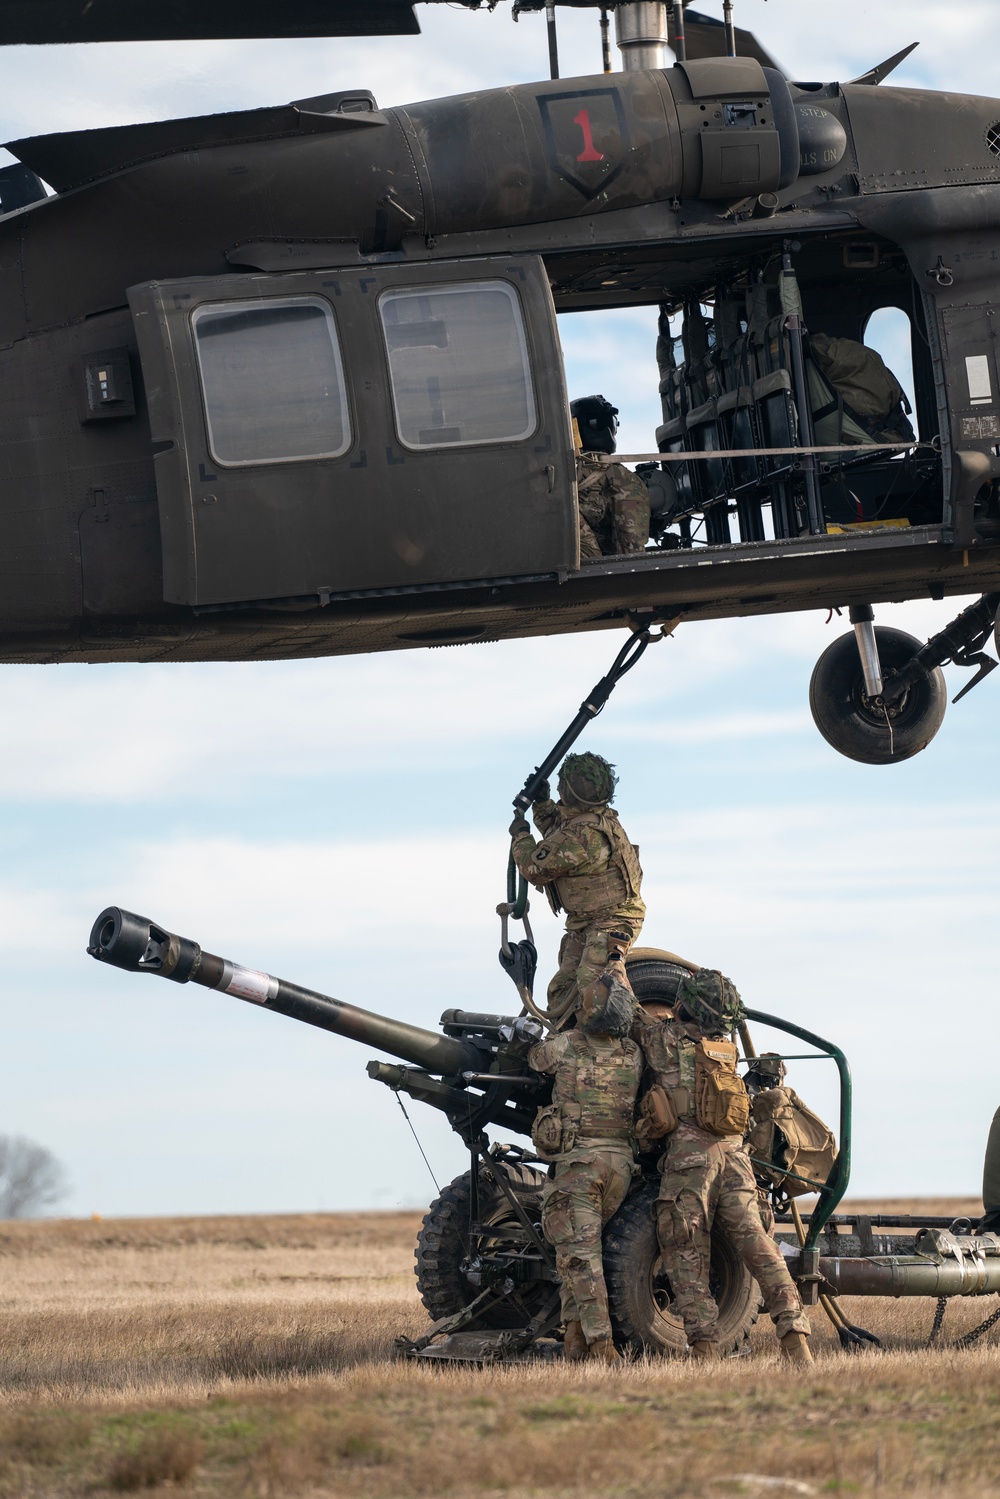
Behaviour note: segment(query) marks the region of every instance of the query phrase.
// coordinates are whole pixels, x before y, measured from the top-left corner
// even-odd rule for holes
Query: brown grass
[[[774,1480],[796,1481],[819,1494],[841,1490],[919,1499],[932,1495],[1000,1496],[1000,1344],[960,1354],[946,1344],[994,1305],[973,1300],[949,1308],[942,1350],[921,1351],[934,1311],[930,1303],[855,1301],[844,1309],[888,1340],[891,1352],[847,1357],[816,1316],[817,1367],[805,1377],[779,1363],[769,1325],[754,1334],[752,1355],[707,1369],[684,1362],[639,1362],[619,1372],[585,1366],[425,1367],[392,1360],[392,1338],[425,1325],[411,1282],[415,1213],[16,1224],[0,1228],[0,1498],[146,1492],[271,1499],[509,1496],[513,1499],[679,1499],[804,1492]],[[971,1212],[973,1204],[869,1204],[870,1210]]]

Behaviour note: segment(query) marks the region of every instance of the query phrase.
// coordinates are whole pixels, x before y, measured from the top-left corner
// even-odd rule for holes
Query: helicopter
[[[259,109],[9,141],[15,165],[0,170],[0,451],[3,455],[0,662],[290,659],[814,609],[848,609],[852,629],[823,652],[809,688],[814,720],[835,749],[865,763],[894,763],[920,751],[945,713],[944,663],[978,668],[966,691],[997,664],[985,651],[1000,603],[1000,378],[994,321],[1000,301],[1000,100],[884,86],[909,47],[850,82],[790,82],[725,3],[722,23],[667,0],[515,0],[515,12],[545,9],[551,75],[542,81],[388,108],[363,87]],[[650,494],[651,544],[637,554],[580,558],[578,462],[556,314],[655,306],[662,421],[637,466]],[[412,0],[204,0],[197,6],[99,0],[0,0],[0,44],[234,36],[385,35],[417,29]],[[887,307],[910,319],[915,412],[868,425],[823,371],[820,347],[863,348],[867,321]],[[559,77],[556,13],[564,4],[600,9],[605,71],[586,77]],[[875,624],[873,604],[982,594],[927,643]],[[624,69],[612,73],[607,35],[612,10]]]

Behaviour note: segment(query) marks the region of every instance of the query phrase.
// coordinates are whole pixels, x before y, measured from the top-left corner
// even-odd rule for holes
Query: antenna
[[[724,22],[726,33],[727,56],[733,58],[737,56],[736,45],[736,38],[734,20],[734,0],[724,0],[723,9]]]
[[[545,0],[545,10],[550,68],[550,79],[559,79],[559,67],[556,22],[555,0]]]
[[[600,9],[600,18],[599,22],[601,37],[603,73],[607,74],[612,72],[612,68],[609,34],[609,27],[608,10],[606,5],[602,5]]]

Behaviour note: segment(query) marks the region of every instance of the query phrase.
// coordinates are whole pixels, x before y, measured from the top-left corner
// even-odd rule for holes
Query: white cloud
[[[73,1207],[115,1212],[419,1201],[422,1168],[390,1096],[359,1076],[366,1052],[216,997],[100,970],[81,953],[93,915],[114,897],[230,956],[427,1024],[449,1003],[509,1007],[514,994],[495,962],[506,846],[485,787],[487,776],[530,765],[563,726],[625,637],[611,632],[442,651],[271,665],[3,668],[0,773],[6,816],[0,938],[6,969],[4,1125],[34,1133],[68,1159],[81,1191]],[[731,970],[751,1004],[801,1019],[846,1046],[858,1073],[857,1186],[874,1192],[974,1188],[995,1090],[995,851],[999,806],[972,800],[977,786],[992,787],[988,686],[971,700],[982,729],[971,756],[957,716],[921,763],[882,773],[839,763],[809,726],[803,693],[810,663],[847,622],[816,613],[683,626],[625,681],[589,741],[642,765],[644,800],[630,800],[628,826],[642,846],[650,913],[644,938]],[[503,84],[545,73],[544,19],[423,7],[421,39],[24,49],[0,52],[0,135],[42,132],[263,105],[343,87],[369,86],[385,104]],[[919,35],[925,43],[892,81],[994,93],[1000,17],[996,4],[915,0],[904,9],[867,0],[738,0],[737,15],[800,77],[851,77]],[[657,420],[651,314],[563,321],[573,391],[604,389],[641,437]],[[559,12],[564,76],[600,66],[595,15]],[[925,639],[963,606],[954,600],[879,609],[879,618]],[[415,1112],[440,1167],[462,1169],[444,1124]],[[536,902],[542,976],[552,969],[559,927]],[[319,811],[339,807],[368,823],[367,835],[335,836]],[[380,827],[371,776],[389,773],[393,827]],[[795,1085],[829,1113],[833,1094],[801,1067]],[[455,776],[484,782],[482,798],[460,806],[448,797]],[[437,774],[434,806],[405,800],[429,769]],[[282,815],[314,798],[317,828]],[[956,1035],[974,1038],[957,1066]]]
[[[397,769],[404,745],[407,768],[466,763],[474,748],[523,745],[525,757],[539,756],[562,729],[625,638],[623,631],[547,639],[542,666],[538,641],[294,663],[26,668],[0,667],[6,709],[0,728],[0,797],[127,805],[155,795],[232,796],[276,775],[293,778]],[[819,612],[681,625],[674,638],[651,648],[641,665],[625,679],[600,723],[600,734],[674,743],[797,734],[808,725],[807,709],[775,704],[775,686],[801,672],[848,623]],[[954,615],[964,599],[884,607],[877,618],[925,638]],[[705,694],[725,695],[748,681],[774,678],[766,708],[720,713]]]

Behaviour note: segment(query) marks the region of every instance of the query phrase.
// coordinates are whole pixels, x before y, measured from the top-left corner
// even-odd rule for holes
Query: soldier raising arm
[[[586,990],[580,1026],[551,1037],[531,1050],[528,1061],[536,1071],[554,1074],[553,1103],[539,1110],[532,1137],[539,1154],[556,1164],[554,1177],[545,1186],[542,1216],[543,1234],[554,1247],[560,1280],[565,1354],[569,1360],[595,1359],[615,1363],[621,1358],[613,1344],[602,1258],[602,1229],[625,1199],[634,1173],[634,1108],[643,1063],[639,1046],[628,1037],[635,1011],[631,990],[611,973],[603,975]]]
[[[548,986],[548,1015],[558,1025],[569,1025],[579,1003],[580,993],[602,973],[611,957],[624,956],[640,932],[646,908],[640,894],[642,875],[637,849],[630,843],[611,804],[617,779],[612,766],[600,756],[588,753],[566,756],[560,771],[558,804],[549,800],[547,788],[531,810],[543,840],[537,843],[521,813],[511,822],[512,853],[520,873],[534,886],[545,889],[554,911],[567,912],[566,931],[559,951],[559,969]]]
[[[808,1342],[810,1326],[780,1250],[764,1228],[759,1214],[756,1183],[743,1140],[750,1102],[735,1068],[736,1048],[724,1038],[742,1018],[743,1008],[734,985],[718,971],[701,969],[680,984],[674,1013],[655,1019],[639,1010],[633,1034],[639,1041],[661,1094],[666,1151],[660,1163],[661,1185],[654,1211],[663,1263],[693,1356],[705,1359],[718,1357],[718,1308],[709,1288],[711,1228],[717,1219],[758,1284],[784,1353],[798,1363],[812,1363]]]

